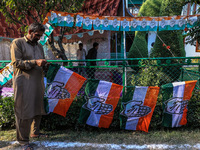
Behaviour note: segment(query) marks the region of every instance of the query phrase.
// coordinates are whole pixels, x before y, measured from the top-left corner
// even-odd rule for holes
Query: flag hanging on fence
[[[149,125],[151,120],[154,109],[156,105],[158,95],[159,91],[160,88],[158,87],[148,86],[150,87],[138,86],[134,86],[136,87],[128,88],[125,96],[122,101],[121,107],[120,120],[120,127],[121,129],[132,130],[139,130],[143,131],[148,132]]]
[[[113,83],[105,81],[99,80],[90,80],[92,79],[88,80],[86,85],[85,92],[86,96],[85,97],[86,102],[82,106],[79,118],[79,123],[85,123],[92,126],[103,128],[109,128],[110,125],[113,119],[114,111],[118,103],[123,86]]]
[[[192,92],[194,88],[197,81],[195,80],[193,81],[189,81],[179,82],[169,83],[162,86],[161,85],[162,90],[163,100],[163,108],[164,108],[163,112],[162,125],[166,127],[180,127],[181,125],[185,125],[187,122],[187,118],[186,120],[187,114],[187,108],[188,102],[190,99],[192,95]]]
[[[78,74],[62,66],[55,64],[51,64],[47,73],[47,85],[48,83],[45,93],[46,93],[46,97],[48,100],[48,102],[46,106],[45,105],[45,109],[47,113],[51,112],[56,113],[65,117],[68,110],[70,106],[86,79]]]
[[[10,62],[9,64],[5,66],[1,71],[0,69],[0,85],[2,86],[3,85],[11,79],[13,78],[12,74],[13,76],[13,64],[12,66]]]

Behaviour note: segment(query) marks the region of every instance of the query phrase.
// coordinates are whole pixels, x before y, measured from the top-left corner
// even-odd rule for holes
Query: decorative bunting
[[[92,28],[92,19],[90,19],[90,16],[83,16],[83,29],[86,29],[91,30]]]
[[[81,27],[83,22],[83,18],[79,13],[76,17],[76,25],[77,27]]]
[[[1,86],[5,84],[5,83],[11,79],[12,79],[13,71],[13,67],[10,62],[9,64],[5,66],[1,71],[0,69],[0,84]]]
[[[53,32],[54,28],[48,23],[47,23],[44,25],[45,29],[45,34],[48,36]]]
[[[110,29],[114,31],[119,31],[120,25],[120,18],[116,17],[110,17]]]
[[[93,26],[94,30],[102,30],[102,17],[98,17],[94,19],[93,22]]]
[[[191,28],[195,26],[197,22],[198,19],[197,16],[189,16],[187,20],[187,28]]]
[[[109,17],[104,17],[102,21],[102,30],[110,30],[110,22]]]
[[[122,17],[121,18],[121,26],[120,30],[123,31],[129,31],[130,23],[130,18]]]
[[[48,40],[49,39],[47,35],[43,34],[44,35],[40,38],[39,43],[42,45],[44,45]]]

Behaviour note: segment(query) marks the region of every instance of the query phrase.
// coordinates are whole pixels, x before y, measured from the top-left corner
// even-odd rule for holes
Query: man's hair
[[[83,46],[83,43],[79,43],[79,46]]]
[[[93,45],[93,47],[95,47],[99,45],[97,42],[94,42]]]
[[[41,31],[43,31],[44,33],[45,29],[44,25],[41,24],[37,22],[34,23],[30,24],[28,28],[28,31],[30,31],[30,30],[34,32]]]

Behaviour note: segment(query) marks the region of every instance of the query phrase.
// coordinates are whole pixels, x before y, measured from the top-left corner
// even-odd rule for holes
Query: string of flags
[[[55,11],[50,11],[52,12],[48,12],[46,17],[43,23],[45,26],[45,34],[41,37],[40,42],[43,46],[45,44],[48,39],[48,37],[55,27],[59,26],[64,27],[71,27],[75,26],[78,27],[82,27],[83,29],[92,30],[92,28],[95,30],[100,30],[121,31],[155,31],[160,30],[158,31],[169,30],[183,30],[186,28],[191,28],[195,26],[197,24],[198,18],[200,15],[180,16],[147,17],[130,17],[108,16],[103,16],[85,15],[81,13],[71,13]],[[82,34],[78,35],[82,37]],[[70,38],[70,35],[66,37]]]
[[[101,128],[109,128],[112,122],[115,110],[117,105],[119,101],[123,86],[111,82],[93,79],[89,79],[86,84],[84,97],[85,103],[82,105],[78,121],[81,123]],[[52,112],[60,115],[65,117],[68,111],[70,106],[81,88],[86,80],[87,79],[78,74],[64,67],[57,64],[51,64],[47,74],[45,96],[45,101],[44,99],[46,113]],[[121,108],[119,116],[120,120],[120,128],[127,130],[138,130],[148,132],[149,127],[151,120],[156,104],[160,88],[156,86],[135,86],[133,87],[128,87],[127,91],[122,99],[121,104]],[[186,124],[187,120],[188,102],[192,96],[192,92],[196,84],[197,80],[187,81],[169,83],[161,86],[162,92],[162,102],[163,108],[162,125],[166,127],[179,127]],[[8,64],[3,70],[0,75],[4,77],[0,82],[1,86],[7,80],[12,78],[12,65]],[[10,96],[13,91],[9,90],[10,91],[8,96]]]

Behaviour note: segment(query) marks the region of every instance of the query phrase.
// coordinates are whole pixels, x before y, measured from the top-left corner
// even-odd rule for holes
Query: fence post
[[[125,94],[126,82],[126,69],[125,66],[126,68],[125,63],[124,59],[122,64],[123,68],[123,78],[122,76],[123,84],[123,91],[122,96],[123,98]]]

